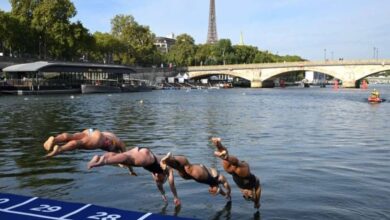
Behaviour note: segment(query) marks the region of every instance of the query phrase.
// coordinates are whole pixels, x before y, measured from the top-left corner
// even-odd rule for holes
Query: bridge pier
[[[260,80],[252,80],[251,83],[251,88],[262,88],[262,81]]]
[[[355,80],[351,81],[342,81],[342,87],[345,88],[356,88],[355,81]]]

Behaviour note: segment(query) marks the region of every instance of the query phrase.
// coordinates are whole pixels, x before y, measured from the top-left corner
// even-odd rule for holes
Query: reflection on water
[[[158,91],[139,93],[93,95],[57,96],[0,96],[0,191],[4,192],[94,204],[125,209],[207,219],[390,219],[390,213],[386,204],[390,201],[390,145],[389,130],[390,102],[369,105],[366,101],[369,91],[353,89],[338,90],[314,88],[306,89],[250,89],[175,91]],[[79,150],[65,153],[49,160],[43,159],[45,152],[41,146],[47,137],[64,131],[71,132],[81,131],[86,128],[114,131],[128,146],[149,146],[155,154],[173,153],[186,155],[192,163],[202,163],[210,167],[215,167],[226,176],[232,188],[232,202],[228,204],[222,196],[210,196],[206,185],[183,179],[175,174],[175,181],[182,206],[175,209],[169,187],[164,186],[170,203],[164,204],[150,174],[142,169],[137,169],[138,177],[129,176],[125,169],[109,166],[87,171],[86,166],[92,156],[104,152]],[[220,136],[232,154],[249,163],[253,173],[260,177],[263,189],[260,211],[255,210],[252,203],[243,199],[231,176],[224,172],[219,159],[213,156],[214,147],[207,140],[212,136]],[[378,88],[384,98],[390,99],[390,87],[384,86]]]
[[[231,210],[232,202],[230,201],[228,202],[227,202],[225,206],[224,206],[222,210],[218,211],[214,217],[211,219],[215,220],[224,219],[230,220],[231,218]]]

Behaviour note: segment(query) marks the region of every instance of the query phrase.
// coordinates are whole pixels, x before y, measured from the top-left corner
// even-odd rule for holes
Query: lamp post
[[[379,57],[379,48],[376,48],[376,58],[378,61]]]
[[[324,49],[324,61],[326,61],[326,49]]]

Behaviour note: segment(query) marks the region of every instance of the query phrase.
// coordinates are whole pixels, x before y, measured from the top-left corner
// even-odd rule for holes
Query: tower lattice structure
[[[210,0],[210,4],[209,21],[208,28],[207,43],[211,43],[212,44],[217,42],[218,40],[216,22],[215,5],[215,0]]]

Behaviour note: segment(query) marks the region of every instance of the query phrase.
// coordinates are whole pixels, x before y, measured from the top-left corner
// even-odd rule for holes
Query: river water
[[[320,88],[298,88],[156,91],[141,93],[45,96],[0,96],[0,191],[10,193],[56,199],[66,201],[87,203],[136,211],[149,212],[203,219],[390,219],[390,183],[390,102],[375,104],[366,103],[369,90]],[[41,146],[47,137],[64,131],[75,132],[91,127],[114,132],[129,146],[148,146],[157,154],[169,153],[186,155],[191,162],[215,167],[225,175],[232,187],[232,204],[227,206],[224,197],[208,195],[208,186],[175,176],[176,186],[183,205],[178,209],[174,209],[171,191],[166,183],[165,187],[169,201],[169,205],[164,205],[149,172],[137,167],[138,177],[129,176],[124,168],[106,166],[87,171],[86,166],[92,155],[104,153],[100,150],[67,152],[49,160],[41,159],[45,152]],[[260,177],[263,189],[259,213],[253,208],[253,204],[244,200],[232,179],[222,168],[219,160],[213,156],[213,148],[209,142],[210,136],[220,136],[231,154],[249,163],[254,174]],[[390,86],[377,86],[383,97],[390,99]]]

